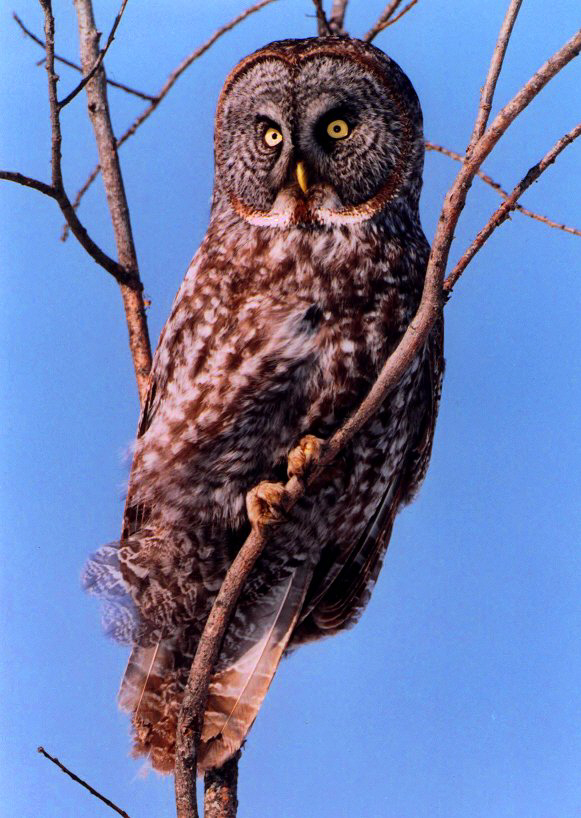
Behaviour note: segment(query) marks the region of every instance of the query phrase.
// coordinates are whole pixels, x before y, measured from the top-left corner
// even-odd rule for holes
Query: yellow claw
[[[298,183],[303,193],[306,193],[308,188],[308,183],[307,170],[303,161],[298,161],[296,167],[296,175]]]

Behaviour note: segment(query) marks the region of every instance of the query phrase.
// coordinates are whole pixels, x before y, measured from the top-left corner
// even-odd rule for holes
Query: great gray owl
[[[108,632],[134,646],[120,691],[120,705],[133,713],[135,753],[149,755],[155,769],[173,770],[176,726],[181,697],[201,630],[230,563],[250,530],[249,516],[267,514],[289,469],[300,474],[316,456],[317,440],[328,438],[360,404],[407,327],[419,304],[429,249],[417,214],[424,155],[421,108],[410,81],[394,62],[370,44],[341,37],[276,41],[243,60],[227,78],[219,99],[215,125],[215,181],[210,226],[180,288],[155,354],[148,397],[140,417],[121,540],[98,551],[86,567],[85,586],[104,597]],[[431,448],[443,369],[442,326],[438,323],[426,346],[374,418],[317,481],[287,519],[269,527],[268,545],[251,575],[226,634],[210,688],[199,758],[199,771],[220,765],[241,747],[283,654],[307,641],[333,634],[357,621],[378,575],[398,508],[412,497],[425,473]],[[262,481],[269,482],[252,495],[247,513],[245,495]]]

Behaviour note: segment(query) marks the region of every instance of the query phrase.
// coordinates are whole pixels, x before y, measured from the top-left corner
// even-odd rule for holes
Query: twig
[[[100,800],[118,814],[126,818],[130,818],[129,815],[110,800],[101,794],[85,781],[78,776],[61,763],[59,759],[50,755],[42,746],[38,746],[37,751],[54,764],[72,779],[86,789],[94,796]]]
[[[317,23],[318,37],[326,36],[332,34],[331,29],[323,8],[322,0],[312,0],[316,10]]]
[[[63,189],[58,189],[41,181],[16,172],[0,170],[0,180],[10,181],[36,190],[53,199],[57,202],[74,235],[86,251],[99,265],[113,276],[118,283],[130,288],[139,290],[142,286],[140,281],[136,280],[134,275],[129,272],[111,258],[92,240],[87,231],[78,218],[69,199]]]
[[[559,229],[565,232],[581,237],[581,230],[555,221],[533,211],[517,203],[513,208],[517,211],[552,228]],[[463,163],[465,158],[463,155],[432,142],[426,141],[425,144],[426,150],[428,150],[440,153],[452,159]],[[510,194],[498,183],[482,170],[478,170],[476,174],[479,178],[496,191],[500,196],[506,200]]]
[[[478,233],[474,240],[446,279],[444,285],[444,291],[449,294],[453,289],[456,283],[472,259],[488,239],[495,229],[499,227],[509,216],[511,211],[517,207],[517,201],[520,197],[556,159],[559,154],[581,134],[581,122],[560,139],[537,164],[532,167],[499,207],[492,215],[487,223]]]
[[[403,9],[400,13],[394,17],[392,16],[403,0],[392,0],[373,27],[367,33],[363,39],[367,42],[371,42],[380,32],[399,21],[403,16],[414,7],[419,0],[411,0]]]
[[[107,255],[91,238],[78,218],[64,189],[61,166],[61,135],[57,93],[58,78],[54,69],[54,22],[50,0],[39,0],[45,17],[46,55],[45,64],[47,73],[51,130],[51,169],[52,181],[51,185],[16,172],[8,171],[0,171],[0,179],[17,183],[34,189],[52,198],[57,202],[75,237],[92,258],[121,284],[127,288],[139,291],[141,283],[130,270],[126,269]]]
[[[222,36],[250,15],[260,10],[276,0],[262,0],[244,11],[219,29],[204,43],[183,60],[170,75],[151,103],[134,121],[131,125],[116,142],[117,148],[121,147],[138,129],[159,105],[171,89],[177,80],[192,63],[201,56]],[[72,205],[77,209],[85,193],[102,170],[99,163],[93,169],[82,187],[78,192]],[[61,239],[66,241],[67,231],[65,226]]]
[[[32,188],[54,199],[57,198],[56,190],[50,185],[43,182],[16,172],[0,170],[0,180],[11,181],[24,186]]]
[[[344,20],[348,3],[348,0],[334,0],[329,18],[329,29],[332,34],[345,34],[344,24]]]
[[[472,158],[463,165],[445,199],[428,263],[422,296],[418,310],[395,350],[386,362],[374,386],[355,414],[342,426],[324,446],[320,467],[328,465],[346,444],[374,414],[423,348],[442,310],[444,275],[455,228],[472,181],[482,162],[511,123],[548,81],[580,52],[581,32],[553,55],[500,113],[476,145]],[[248,575],[265,546],[266,530],[254,527],[233,562],[218,593],[200,639],[184,693],[176,737],[176,798],[179,818],[198,818],[195,798],[196,752],[201,731],[209,683],[227,625]],[[286,484],[288,503],[286,508],[289,512],[308,488],[293,477]],[[316,471],[309,483],[319,475]]]
[[[237,795],[238,771],[238,763],[240,755],[240,751],[220,768],[210,770],[204,774],[204,818],[236,818],[238,802]]]
[[[112,86],[145,100],[152,101],[155,97],[108,78],[107,83]],[[13,18],[25,35],[44,49],[46,43],[27,28],[17,14],[13,12]],[[82,69],[80,65],[64,57],[55,54],[54,59],[81,73]],[[37,65],[42,65],[45,61],[44,57]]]
[[[114,135],[109,112],[104,68],[101,63],[86,85],[89,115],[95,135],[107,201],[113,227],[119,263],[139,280],[139,272],[128,207]],[[137,383],[140,402],[144,403],[149,384],[149,374],[152,358],[142,289],[137,290],[120,285],[129,335],[129,342]],[[95,24],[91,0],[74,0],[78,21],[80,40],[81,63],[87,75],[99,57],[99,35]]]
[[[92,68],[88,71],[80,82],[64,99],[59,102],[59,108],[63,108],[73,100],[94,76],[103,62],[105,56],[114,39],[116,31],[126,7],[128,0],[122,0],[122,4],[118,13],[115,19],[104,49],[100,50]]]
[[[466,152],[467,157],[471,154],[475,145],[484,133],[490,113],[495,90],[515,21],[521,6],[522,0],[511,0],[501,27],[491,61],[485,83],[482,89],[477,116],[469,145]]]
[[[470,157],[465,160],[445,199],[432,247],[428,271],[428,275],[433,268],[437,269],[442,281],[456,225],[465,204],[467,194],[482,163],[517,116],[524,110],[547,83],[573,59],[578,55],[581,49],[581,29],[560,49],[542,65],[539,69],[504,108],[497,115],[489,127],[475,145]]]

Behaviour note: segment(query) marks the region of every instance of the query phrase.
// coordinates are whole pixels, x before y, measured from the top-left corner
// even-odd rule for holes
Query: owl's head
[[[373,218],[396,200],[405,200],[410,207],[417,209],[424,155],[421,108],[412,84],[396,63],[371,44],[343,37],[330,37],[274,42],[244,59],[229,75],[222,90],[217,108],[215,138],[216,174],[216,198],[251,224],[283,227],[352,224]]]

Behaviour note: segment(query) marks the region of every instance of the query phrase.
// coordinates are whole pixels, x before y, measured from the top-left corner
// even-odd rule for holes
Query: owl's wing
[[[432,331],[423,370],[420,391],[424,408],[423,415],[419,420],[416,441],[402,470],[386,490],[363,534],[341,561],[326,565],[322,563],[316,571],[307,596],[299,624],[292,639],[292,646],[325,635],[329,635],[356,622],[367,602],[378,576],[389,541],[395,517],[400,506],[413,498],[426,474],[431,452],[444,372],[443,343],[443,322],[439,321]]]

